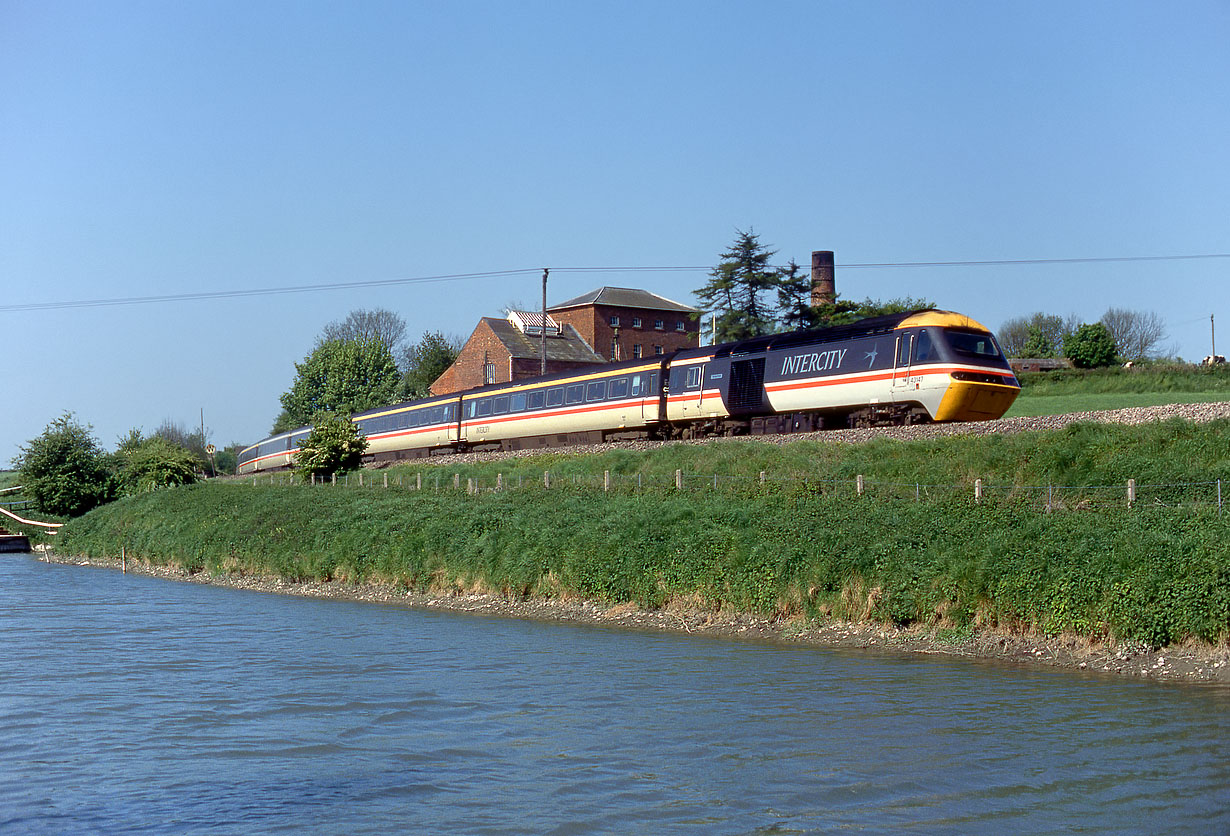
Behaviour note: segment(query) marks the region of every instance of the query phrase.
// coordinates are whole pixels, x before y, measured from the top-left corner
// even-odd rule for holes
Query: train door
[[[895,392],[909,388],[912,368],[914,334],[902,334],[897,337],[896,344],[896,357],[892,385]]]

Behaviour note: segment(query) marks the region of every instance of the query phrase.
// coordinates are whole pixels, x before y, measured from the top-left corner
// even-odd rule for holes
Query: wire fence
[[[562,474],[543,470],[541,478],[523,473],[469,476],[437,469],[425,472],[389,474],[365,472],[350,473],[328,480],[305,481],[289,472],[250,477],[253,485],[313,485],[352,488],[463,493],[469,495],[511,490],[549,490],[569,487],[610,494],[681,492],[709,492],[743,495],[759,492],[778,491],[890,501],[925,502],[964,502],[974,505],[1012,504],[1036,508],[1047,513],[1118,508],[1216,508],[1219,516],[1223,515],[1226,487],[1222,480],[1156,483],[1139,483],[1133,478],[1116,485],[994,485],[979,479],[963,484],[928,484],[923,482],[874,480],[858,475],[852,478],[821,478],[773,475],[766,472],[744,475],[687,473],[627,474],[612,473]]]

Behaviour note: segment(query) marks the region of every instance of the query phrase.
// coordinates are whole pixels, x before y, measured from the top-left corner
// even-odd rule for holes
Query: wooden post
[[[604,470],[604,491],[609,492],[610,488],[610,470]]]
[[[332,473],[332,485],[336,487],[336,473]]]
[[[455,489],[459,488],[460,484],[460,477],[459,473],[454,473],[454,483],[453,485]]]
[[[766,482],[766,471],[759,471],[759,483],[763,486]]]
[[[682,470],[678,468],[675,472],[675,481],[677,490],[681,490],[683,486]]]
[[[865,489],[865,482],[864,477],[861,473],[856,476],[856,492],[857,496],[863,496]]]
[[[498,491],[503,489],[503,484],[502,473],[498,473],[497,475],[496,490]]]
[[[1133,507],[1136,500],[1136,481],[1133,477],[1127,480],[1127,499],[1129,508]]]
[[[421,491],[422,487],[422,481],[421,476],[422,476],[421,472],[416,474],[416,489]]]
[[[983,483],[981,478],[975,480],[974,487],[974,496],[976,504],[981,504],[983,496]]]
[[[544,476],[543,478],[544,488],[550,489],[550,475],[549,471],[544,471]]]
[[[383,487],[386,488],[388,487],[388,476],[387,472],[383,474]]]

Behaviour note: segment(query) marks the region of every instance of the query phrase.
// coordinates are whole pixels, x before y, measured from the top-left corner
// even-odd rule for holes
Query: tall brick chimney
[[[835,283],[834,252],[830,251],[813,251],[811,266],[811,307],[816,308],[835,302],[836,298]]]

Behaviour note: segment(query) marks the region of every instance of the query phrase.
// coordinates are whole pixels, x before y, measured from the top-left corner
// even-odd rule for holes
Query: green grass
[[[1147,364],[1132,369],[1114,368],[1089,370],[1064,370],[1042,373],[1028,373],[1021,376],[1022,392],[1005,417],[1029,417],[1170,404],[1230,401],[1230,367],[1207,367],[1173,364]]]
[[[1140,506],[1047,514],[1008,498],[976,506],[964,490],[919,503],[829,489],[823,479],[865,473],[871,479],[965,485],[974,474],[1010,485],[1119,483],[1132,474],[1143,482],[1230,480],[1230,421],[1201,425],[1175,421],[1132,427],[1078,424],[1057,432],[852,445],[820,441],[775,446],[753,441],[671,446],[641,453],[621,449],[591,456],[557,454],[467,466],[449,463],[393,470],[390,482],[420,473],[449,487],[453,471],[491,486],[500,472],[508,486],[524,475],[524,489],[477,493],[364,487],[253,486],[246,481],[217,482],[124,499],[71,522],[56,547],[69,553],[134,556],[200,571],[274,574],[289,578],[385,583],[422,590],[477,589],[513,596],[578,596],[650,607],[683,606],[774,615],[933,625],[957,635],[976,627],[1138,640],[1159,646],[1188,639],[1224,641],[1230,628],[1230,518],[1211,508]],[[673,490],[673,470],[742,477],[692,490]],[[623,477],[619,491],[603,492],[598,481],[606,468]],[[632,491],[627,477],[637,474],[655,485]],[[557,476],[554,489],[540,488],[544,468]],[[759,485],[760,469],[780,477]]]

